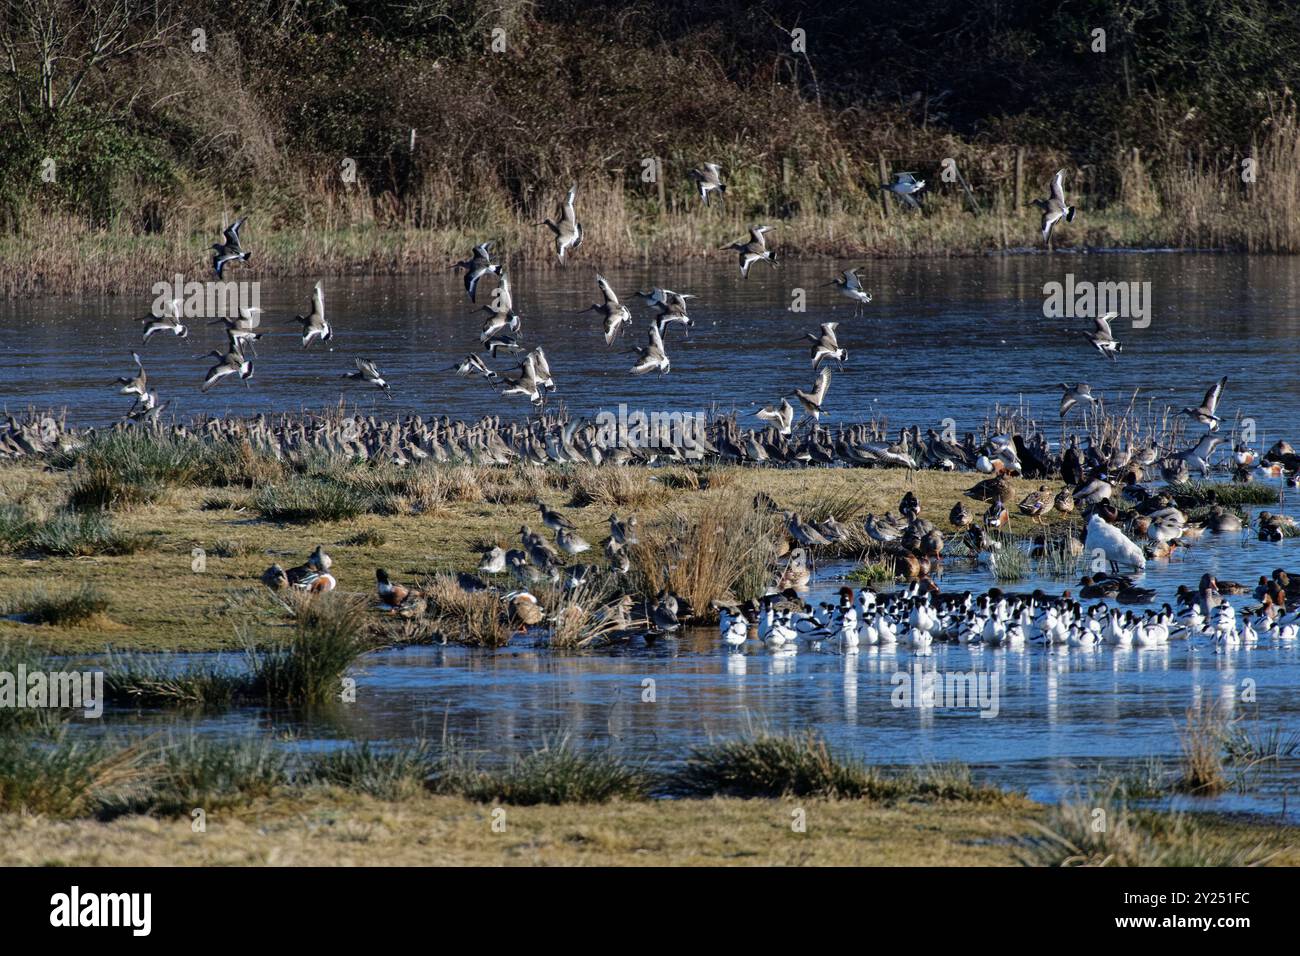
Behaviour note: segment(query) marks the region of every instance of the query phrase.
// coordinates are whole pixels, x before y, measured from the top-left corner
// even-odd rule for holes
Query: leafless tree
[[[3,0],[4,12],[0,25],[0,74],[15,90],[14,108],[20,123],[33,102],[41,109],[55,114],[77,100],[87,81],[104,74],[112,63],[165,46],[179,29],[178,9],[174,0]]]

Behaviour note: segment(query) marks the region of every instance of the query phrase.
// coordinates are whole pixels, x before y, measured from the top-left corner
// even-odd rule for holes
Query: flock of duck
[[[853,531],[833,517],[809,522],[759,492],[753,507],[781,514],[786,552],[774,586],[759,597],[743,602],[712,601],[723,646],[741,649],[754,638],[772,652],[791,653],[800,648],[852,651],[862,645],[901,645],[926,655],[935,641],[1012,648],[1025,645],[1155,647],[1182,640],[1192,647],[1208,643],[1217,651],[1236,646],[1283,646],[1294,642],[1300,622],[1300,587],[1291,587],[1292,575],[1280,567],[1253,588],[1205,573],[1195,589],[1180,585],[1174,603],[1136,612],[1122,605],[1152,605],[1157,593],[1118,571],[1144,568],[1146,554],[1164,554],[1184,537],[1241,531],[1240,518],[1216,505],[1204,524],[1192,524],[1167,493],[1148,493],[1123,518],[1107,496],[1084,504],[1086,534],[1082,541],[1067,531],[1067,554],[1089,551],[1106,566],[1080,578],[1076,595],[1016,594],[993,588],[983,595],[943,593],[930,573],[941,565],[945,535],[924,517],[916,493],[908,491],[898,505],[898,516],[867,514],[862,529],[910,582],[895,594],[881,595],[872,588],[840,588],[837,602],[807,603],[801,595],[811,582],[811,553],[850,536]],[[538,500],[539,523],[554,534],[554,545],[527,524],[520,527],[518,548],[495,545],[484,553],[476,574],[462,572],[456,579],[461,590],[499,593],[510,621],[522,630],[547,623],[549,613],[532,591],[542,584],[572,592],[604,574],[623,581],[631,570],[631,547],[639,543],[637,517],[611,514],[603,551],[607,566],[573,563],[593,548],[564,514]],[[642,634],[649,643],[701,618],[683,597],[667,590],[639,600],[617,589],[620,597],[598,610],[618,625],[610,633]],[[962,502],[947,517],[969,555],[995,566],[1000,545],[989,532],[1005,525],[1007,508],[996,500],[978,523]],[[333,590],[332,560],[319,546],[304,564],[286,571],[274,564],[261,578],[272,589],[291,587],[313,592]],[[427,610],[427,595],[396,582],[381,568],[375,571],[380,606],[408,617]],[[1022,514],[1041,516],[1042,497],[1031,493],[1018,507]],[[1250,593],[1257,601],[1239,614],[1225,596]],[[1145,549],[1128,537],[1125,527],[1149,538]],[[488,582],[508,574],[513,590]],[[1278,518],[1264,513],[1260,537]],[[1037,546],[1049,546],[1044,533]]]

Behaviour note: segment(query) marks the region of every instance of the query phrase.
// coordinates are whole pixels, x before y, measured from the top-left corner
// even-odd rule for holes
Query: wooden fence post
[[[880,181],[883,184],[889,181],[888,169],[883,154],[879,154],[878,157]],[[890,213],[888,197],[888,191],[882,188],[880,194],[882,209],[882,214],[885,219],[889,218]]]
[[[1022,216],[1024,205],[1023,183],[1024,163],[1024,147],[1018,147],[1015,156],[1014,181],[1014,215],[1018,217]]]

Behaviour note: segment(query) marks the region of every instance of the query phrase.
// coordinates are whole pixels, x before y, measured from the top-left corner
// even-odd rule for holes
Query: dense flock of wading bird
[[[535,405],[537,415],[519,423],[492,416],[474,424],[415,416],[387,423],[373,417],[213,419],[171,426],[173,433],[249,441],[254,447],[291,459],[318,449],[401,465],[423,461],[652,464],[668,461],[921,468],[984,473],[966,496],[988,507],[979,514],[960,502],[947,515],[950,534],[981,564],[996,569],[1013,497],[1012,476],[1065,483],[1055,492],[1045,483],[1017,503],[1017,512],[1039,524],[1052,512],[1082,515],[1084,530],[1057,543],[1069,553],[1099,555],[1108,567],[1080,580],[1079,598],[1101,600],[1087,608],[1071,595],[942,594],[931,575],[940,567],[946,538],[909,491],[895,514],[867,515],[861,529],[909,586],[893,596],[843,587],[836,602],[813,607],[802,600],[816,549],[844,541],[854,532],[833,518],[808,522],[761,494],[754,507],[781,513],[788,539],[779,576],[769,592],[746,603],[715,603],[723,645],[741,648],[753,632],[771,650],[900,644],[924,654],[936,640],[982,645],[1157,646],[1175,640],[1208,641],[1216,648],[1295,640],[1300,614],[1282,568],[1253,588],[1258,605],[1239,615],[1222,596],[1247,589],[1206,574],[1196,589],[1180,588],[1176,603],[1136,614],[1113,605],[1152,603],[1157,595],[1128,576],[1202,535],[1243,532],[1237,513],[1215,506],[1201,523],[1191,521],[1174,485],[1210,474],[1221,437],[1219,406],[1228,378],[1213,383],[1199,404],[1181,412],[1206,430],[1185,449],[1071,439],[1056,453],[1043,433],[954,437],[912,426],[891,440],[872,424],[821,424],[833,371],[849,357],[832,320],[805,334],[814,381],[755,412],[763,426],[743,429],[733,416],[717,416],[686,444],[668,430],[637,448],[603,437],[593,424],[547,413],[546,396],[556,388],[544,349],[524,344],[507,271],[488,240],[454,265],[474,306],[485,277],[495,284],[478,339],[480,348],[447,369]],[[507,574],[517,587],[500,591],[511,620],[523,628],[545,623],[547,614],[529,588],[544,582],[577,589],[593,574],[627,575],[637,519],[610,514],[604,567],[569,562],[592,549],[563,514],[538,501],[541,525],[554,533],[555,545],[525,524],[517,548],[492,547],[475,574],[460,574],[462,588],[496,588],[484,580]],[[667,335],[675,325],[689,336],[691,294],[658,287],[635,293],[650,313],[645,346],[635,346],[630,375],[671,372]],[[266,332],[259,310],[240,307],[238,316],[212,319],[225,328],[226,348],[202,356],[216,359],[199,386],[205,392],[225,379],[251,379],[257,343]],[[628,594],[601,611],[648,635],[671,634],[698,615],[682,597],[665,591],[639,604]],[[1300,487],[1300,454],[1283,440],[1261,455],[1240,441],[1225,464],[1236,481],[1276,477]],[[38,455],[79,440],[48,417],[21,422],[11,417],[0,438],[2,456]],[[320,592],[336,587],[331,558],[319,546],[303,565],[285,570],[274,564],[262,577],[267,586]],[[136,371],[116,380],[121,393],[136,398],[122,422],[158,426],[163,408],[138,352],[131,353]],[[584,240],[573,186],[555,214],[536,224],[552,231],[557,261],[565,265]],[[581,311],[598,314],[605,347],[613,347],[635,319],[606,278],[596,275],[600,301]],[[334,341],[322,282],[315,283],[307,311],[287,321],[300,325],[302,348]],[[721,248],[736,254],[742,280],[758,262],[779,265],[767,237],[773,226],[757,224],[742,239]],[[1046,198],[1036,199],[1043,241],[1077,214],[1065,198],[1063,169],[1053,177]],[[188,338],[180,300],[142,319],[144,343],[159,334]],[[215,275],[252,257],[241,242],[242,217],[212,246]],[[1099,410],[1101,401],[1084,382],[1060,385],[1059,419]],[[425,600],[417,589],[403,586],[376,571],[379,603],[405,613]],[[708,162],[688,174],[705,206],[727,193],[720,165]],[[854,268],[825,283],[854,305],[856,318],[873,301]],[[1106,314],[1079,333],[1103,356],[1116,361],[1121,349]],[[372,359],[359,357],[339,376],[391,394],[392,388]],[[914,211],[926,181],[900,172],[880,188]],[[1257,529],[1260,540],[1281,541],[1295,526],[1291,518],[1262,512]],[[514,357],[513,369],[489,367],[502,357]],[[1050,547],[1046,530],[1035,547]]]

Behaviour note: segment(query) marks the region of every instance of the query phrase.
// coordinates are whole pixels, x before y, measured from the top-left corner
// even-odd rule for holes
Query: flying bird
[[[188,338],[188,328],[179,321],[182,315],[182,300],[174,299],[164,303],[159,316],[149,315],[144,317],[139,320],[144,326],[142,342],[147,342],[152,335],[158,332],[169,332],[182,338]]]
[[[1217,431],[1221,420],[1216,414],[1217,406],[1227,382],[1227,376],[1223,376],[1220,380],[1208,389],[1200,406],[1183,408],[1182,413],[1191,417],[1199,423],[1207,426],[1210,431]]]
[[[638,375],[652,371],[656,371],[661,375],[670,372],[670,361],[666,353],[660,325],[657,321],[651,324],[648,335],[648,344],[644,347],[639,346],[633,347],[639,359],[631,370],[631,374]]]
[[[134,394],[141,398],[145,396],[148,390],[148,383],[147,374],[138,353],[133,351],[131,355],[137,367],[137,373],[133,376],[124,376],[116,378],[116,383],[122,386],[119,393],[125,395]]]
[[[568,250],[580,248],[583,237],[583,231],[574,211],[574,200],[576,193],[576,185],[570,188],[564,201],[559,210],[559,222],[555,222],[549,217],[534,225],[545,225],[553,232],[556,251],[561,264],[565,264],[565,257]]]
[[[1118,313],[1110,312],[1094,319],[1094,329],[1080,331],[1092,344],[1100,354],[1115,360],[1118,352],[1122,350],[1122,346],[1114,339],[1109,322],[1117,317]]]
[[[720,174],[721,168],[717,163],[704,163],[701,168],[691,169],[688,173],[688,177],[696,183],[701,198],[707,207],[709,203],[709,192],[717,191],[721,200],[726,191],[726,186],[721,180]]]
[[[836,286],[840,294],[856,303],[855,317],[861,316],[864,304],[869,304],[872,300],[872,295],[863,289],[860,279],[857,274],[857,269],[849,269],[841,272],[841,276],[826,284]]]
[[[607,347],[611,345],[624,326],[631,322],[631,313],[619,300],[608,281],[602,275],[597,275],[596,280],[602,294],[602,302],[594,304],[583,312],[595,311],[604,317],[603,333]]]
[[[1049,190],[1049,196],[1045,199],[1035,199],[1030,202],[1042,212],[1041,234],[1045,243],[1049,242],[1051,233],[1056,223],[1063,219],[1068,223],[1073,221],[1077,207],[1067,205],[1063,188],[1063,178],[1065,170],[1061,168],[1053,177]]]
[[[245,222],[245,217],[241,217],[223,231],[225,242],[211,245],[214,252],[213,264],[218,280],[222,280],[224,267],[231,261],[247,261],[251,256],[250,252],[243,250],[239,236],[239,231]]]
[[[1085,402],[1090,406],[1095,406],[1097,401],[1091,394],[1090,385],[1081,382],[1073,386],[1063,383],[1059,386],[1063,392],[1060,402],[1059,411],[1060,418],[1064,419],[1072,408],[1081,402]]]
[[[315,285],[311,302],[311,308],[307,316],[297,315],[293,321],[297,321],[303,325],[302,344],[305,349],[315,338],[325,342],[331,341],[333,335],[332,328],[326,319],[325,314],[322,283],[318,281]]]
[[[815,343],[810,351],[812,366],[814,370],[818,369],[823,361],[831,358],[841,365],[847,360],[847,349],[841,347],[837,340],[836,329],[839,323],[835,322],[821,323],[819,333],[805,333],[805,338]]]
[[[342,377],[347,379],[361,381],[380,389],[390,398],[392,397],[390,386],[381,375],[375,365],[371,360],[360,358],[355,359],[356,371],[343,373]]]
[[[733,250],[738,253],[739,267],[742,278],[747,278],[748,270],[753,263],[759,261],[766,261],[774,267],[777,261],[774,253],[767,248],[765,233],[771,230],[773,226],[763,225],[750,227],[750,241],[739,241],[720,248],[724,251]]]
[[[914,195],[926,187],[926,180],[917,180],[914,172],[900,172],[893,174],[891,183],[882,183],[880,189],[892,193],[911,208],[919,210],[920,206]]]
[[[219,362],[207,371],[201,391],[206,392],[223,378],[232,375],[238,375],[246,384],[253,374],[253,363],[236,349],[232,348],[225,353],[213,349],[208,355],[217,358]]]
[[[785,397],[782,397],[780,405],[766,406],[755,413],[757,417],[766,421],[777,429],[778,433],[782,436],[790,435],[792,428],[794,409]]]
[[[257,331],[260,324],[261,308],[239,306],[237,318],[219,317],[209,322],[209,325],[222,324],[224,325],[232,345],[242,352],[246,344],[255,351],[255,343],[263,333]]]
[[[464,270],[464,283],[466,291],[471,302],[476,302],[476,290],[479,280],[488,273],[495,273],[500,275],[502,266],[491,262],[490,253],[491,241],[486,241],[474,247],[469,259],[457,262],[453,265],[453,270]]]

